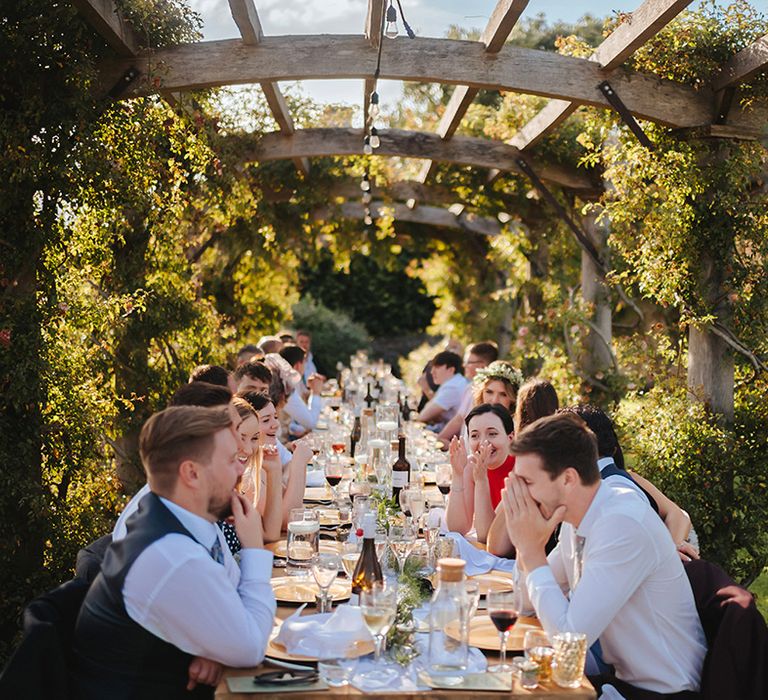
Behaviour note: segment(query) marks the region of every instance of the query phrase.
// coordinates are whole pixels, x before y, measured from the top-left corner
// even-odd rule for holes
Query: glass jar
[[[464,572],[465,562],[460,559],[444,558],[437,562],[437,588],[430,603],[429,620],[430,631],[427,670],[429,675],[445,684],[454,685],[460,684],[468,666],[468,626],[465,619],[468,612],[464,591]]]

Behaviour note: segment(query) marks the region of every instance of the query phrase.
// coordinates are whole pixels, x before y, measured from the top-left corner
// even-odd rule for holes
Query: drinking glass
[[[446,506],[447,496],[450,491],[452,480],[452,469],[450,463],[439,463],[436,467],[436,484],[443,498],[443,505]]]
[[[391,525],[389,529],[389,545],[397,560],[399,572],[403,574],[405,563],[417,537],[415,530],[410,524],[403,525]]]
[[[550,680],[552,676],[552,664],[554,652],[552,645],[547,634],[542,630],[526,630],[524,637],[524,649],[526,658],[527,658],[537,663],[539,667],[539,673],[538,678],[539,682],[545,682]]]
[[[381,404],[376,407],[375,419],[376,417],[376,429],[384,432],[387,436],[391,436],[398,429],[399,409],[398,405],[386,404]]]
[[[332,491],[332,498],[335,502],[339,497],[338,490],[338,486],[343,477],[343,464],[337,459],[331,458],[325,465],[324,471],[326,480]]]
[[[342,544],[341,559],[342,565],[345,573],[348,578],[351,579],[361,553],[361,545],[360,541],[350,542],[349,541]]]
[[[411,486],[406,492],[406,496],[413,524],[417,532],[420,527],[421,519],[426,509],[426,501],[424,492],[419,486]]]
[[[569,688],[576,688],[580,686],[584,669],[587,647],[586,635],[579,633],[556,633],[552,638],[554,651],[552,676],[555,683],[559,686]]]
[[[287,527],[287,564],[286,571],[288,575],[307,575],[312,557],[318,553],[319,527],[319,515],[317,511],[304,508],[297,508],[290,511]]]
[[[375,532],[374,542],[377,559],[378,559],[383,569],[386,563],[382,560],[386,551],[388,543],[388,535],[386,530],[384,527],[377,525]]]
[[[508,636],[518,619],[520,607],[520,595],[516,589],[504,591],[489,591],[486,598],[486,603],[490,618],[499,633],[500,639],[500,659],[498,664],[490,667],[488,671],[499,673],[507,673],[513,670],[512,665],[506,663],[506,649]]]
[[[467,613],[466,617],[467,623],[475,616],[479,605],[480,595],[480,585],[478,581],[469,579],[464,580],[465,603],[467,607]]]
[[[312,557],[311,564],[311,570],[314,578],[320,590],[318,613],[330,612],[331,606],[329,595],[329,589],[335,581],[342,564],[341,559],[338,554],[324,552],[320,552]]]
[[[318,661],[318,671],[323,681],[329,686],[335,688],[347,686],[353,677],[359,661],[358,657],[354,655],[354,648],[352,645],[342,653],[337,655],[334,650],[329,650],[326,656],[322,656]]]
[[[366,679],[374,682],[385,683],[394,678],[397,673],[394,669],[389,669],[380,661],[386,636],[395,620],[397,608],[397,589],[377,582],[367,590],[361,591],[360,598],[361,611],[365,624],[374,637],[375,645],[375,669],[366,674]]]

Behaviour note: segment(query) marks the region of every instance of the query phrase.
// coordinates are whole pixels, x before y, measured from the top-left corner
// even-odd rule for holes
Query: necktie
[[[224,565],[224,557],[222,548],[219,540],[218,536],[210,550],[210,554],[213,559],[219,564]]]
[[[572,588],[575,588],[578,584],[582,575],[583,565],[583,556],[585,541],[585,537],[574,534],[574,558],[573,563],[574,567],[573,574],[573,583]]]

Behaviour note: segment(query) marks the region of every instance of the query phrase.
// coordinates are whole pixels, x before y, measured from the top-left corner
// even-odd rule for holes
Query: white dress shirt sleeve
[[[307,405],[297,391],[293,391],[289,397],[283,410],[293,421],[309,431],[314,429],[323,406],[322,398],[311,394]]]
[[[133,620],[152,633],[191,655],[205,657],[229,666],[244,667],[257,665],[263,660],[273,623],[276,606],[270,582],[273,555],[266,550],[246,549],[241,550],[241,572],[237,588],[233,585],[223,566],[215,562],[201,545],[185,535],[169,534],[151,545],[140,554],[129,571],[124,584],[123,593],[127,613]]]
[[[528,574],[526,584],[529,597],[544,628],[550,635],[557,632],[579,632],[587,634],[588,646],[595,642],[645,578],[650,567],[656,565],[657,555],[648,538],[642,536],[642,525],[632,518],[617,513],[606,517],[607,522],[592,534],[585,545],[583,574],[569,601],[563,591],[562,582],[565,577],[565,562],[559,557],[562,567],[559,571],[547,566],[541,566]],[[559,544],[550,557],[561,549]]]

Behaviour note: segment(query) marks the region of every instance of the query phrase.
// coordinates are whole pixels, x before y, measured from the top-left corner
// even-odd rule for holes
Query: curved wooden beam
[[[265,37],[258,45],[250,46],[237,39],[189,44],[144,53],[147,78],[126,88],[123,97],[145,95],[161,91],[196,90],[218,86],[269,81],[316,79],[367,79],[375,70],[376,52],[366,38],[346,35]],[[388,41],[382,54],[381,79],[458,84],[485,89],[525,93],[603,107],[609,106],[597,87],[604,78],[601,66],[596,62],[545,51],[508,46],[498,54],[488,54],[481,42],[444,39],[418,38]],[[637,117],[679,127],[701,126],[712,122],[713,98],[710,89],[699,89],[620,69],[611,75],[611,84],[632,113]],[[133,62],[120,59],[107,59],[102,65],[102,85],[111,87]]]
[[[374,218],[385,216],[392,216],[395,221],[414,223],[430,226],[466,231],[477,235],[488,236],[497,236],[501,230],[501,224],[495,219],[464,212],[455,215],[450,210],[432,206],[420,206],[413,210],[403,204],[389,204],[381,202],[371,202],[369,207]],[[335,218],[340,215],[345,218],[362,220],[364,216],[364,205],[357,202],[344,202],[338,207],[329,207],[316,210],[313,214],[313,218],[317,220],[327,220]]]
[[[375,151],[376,155],[420,158],[455,163],[455,164],[522,172],[516,162],[520,155],[518,149],[498,141],[472,137],[456,137],[449,141],[444,141],[436,134],[390,129],[380,131],[381,146]],[[257,140],[252,136],[227,136],[228,140],[240,149],[244,161],[264,161],[312,157],[363,155],[363,130],[348,128],[318,128],[298,130],[288,137],[280,132],[271,132],[263,135]],[[600,187],[587,174],[559,166],[544,166],[536,169],[541,178],[571,189],[593,191]]]

